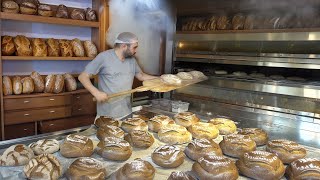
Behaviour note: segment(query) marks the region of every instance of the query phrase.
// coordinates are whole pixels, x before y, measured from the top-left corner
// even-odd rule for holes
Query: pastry
[[[262,151],[251,151],[253,152],[249,152],[245,153],[236,163],[237,168],[238,167],[240,174],[241,174],[250,178],[257,179],[263,179],[270,180],[279,179],[283,176],[285,172],[285,168],[281,160],[274,154],[268,152]]]
[[[247,135],[234,134],[230,134],[223,137],[223,139],[219,144],[224,154],[229,156],[238,158],[242,156],[244,153],[256,150],[256,143]]]
[[[175,119],[176,124],[181,125],[185,127],[188,127],[194,124],[195,124],[201,120],[193,113],[189,112],[182,112],[180,113],[179,113],[174,116],[174,121]]]
[[[133,130],[124,137],[124,139],[130,143],[133,147],[142,148],[148,148],[154,143],[154,139],[153,135],[146,131],[137,130]]]
[[[221,156],[223,155],[221,150],[218,144],[216,144],[213,140],[205,139],[195,139],[190,143],[188,144],[184,151],[187,156],[188,157],[193,160],[195,161],[202,157],[206,155],[210,155]]]
[[[210,139],[214,139],[219,135],[219,131],[213,124],[209,123],[198,122],[198,123],[192,125],[188,127],[188,131],[191,133],[193,138],[198,139],[203,139],[201,138]]]
[[[120,161],[124,161],[128,159],[129,159],[132,154],[132,148],[128,142],[122,139],[117,138],[113,137],[106,137],[104,140],[99,142],[96,150],[99,155],[107,159],[111,160]]]
[[[236,125],[235,125],[234,121],[231,120],[226,118],[214,118],[208,121],[208,123],[210,123],[214,125],[219,129],[219,133],[222,135],[226,135],[234,133],[237,129]]]
[[[163,126],[158,133],[158,136],[159,140],[168,144],[181,144],[191,142],[192,138],[192,136],[190,132],[188,132],[186,128],[182,126],[175,124],[169,124],[164,126]]]

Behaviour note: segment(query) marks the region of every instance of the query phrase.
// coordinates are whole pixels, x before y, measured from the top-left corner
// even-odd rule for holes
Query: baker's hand
[[[99,93],[98,91],[95,95],[94,93],[94,96],[97,102],[104,102],[108,100],[108,95],[104,92],[99,91]]]

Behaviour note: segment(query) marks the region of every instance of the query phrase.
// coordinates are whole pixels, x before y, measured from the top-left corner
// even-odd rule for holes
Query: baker
[[[124,91],[131,90],[134,77],[141,81],[157,78],[143,72],[139,66],[134,56],[136,54],[138,46],[138,40],[137,36],[129,32],[123,32],[118,35],[114,44],[114,48],[100,53],[86,66],[84,71],[79,75],[79,80],[83,85],[97,100],[97,117],[102,116],[110,116],[117,119],[122,119],[128,116],[132,113],[131,100],[131,96],[123,96],[118,98],[114,98],[108,102],[108,95]],[[90,78],[94,75],[98,75],[98,89],[91,83]]]

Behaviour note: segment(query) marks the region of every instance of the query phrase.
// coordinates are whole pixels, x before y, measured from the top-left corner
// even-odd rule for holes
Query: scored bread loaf
[[[35,38],[32,40],[32,44],[33,56],[40,57],[46,57],[48,53],[47,49],[47,45],[43,39],[39,38]]]
[[[293,161],[290,165],[287,166],[286,170],[285,175],[288,180],[307,180],[320,179],[320,160],[316,158],[304,158]]]
[[[86,11],[86,20],[91,21],[97,21],[97,16],[95,11],[90,8],[87,8]]]
[[[8,149],[6,149],[0,159],[0,165],[3,166],[19,166],[27,164],[34,156],[32,149],[31,149],[25,145],[21,144],[11,145]]]
[[[234,122],[234,121],[231,120],[226,118],[214,118],[208,121],[208,123],[210,123],[214,125],[219,129],[219,133],[222,135],[226,135],[231,134],[235,132],[237,128]]]
[[[3,88],[2,86],[3,89],[3,94],[6,95],[12,95],[13,91],[12,82],[9,76],[3,76],[3,81],[2,79],[3,83],[2,81],[3,85],[2,84]]]
[[[65,5],[61,4],[60,4],[57,9],[56,16],[56,17],[61,18],[68,18],[69,17],[68,13],[68,9]]]
[[[82,42],[78,39],[76,38],[71,41],[73,52],[76,57],[84,57],[85,55],[84,46],[83,48]]]
[[[52,74],[51,74],[47,76],[46,75],[45,82],[45,92],[48,93],[53,93],[55,85],[55,82],[56,76]]]
[[[25,94],[29,94],[34,92],[34,83],[31,77],[25,77],[21,80],[23,87],[22,93]]]
[[[163,126],[169,124],[174,124],[174,122],[170,117],[163,115],[157,115],[152,118],[147,122],[148,124],[149,131],[150,130],[154,132],[158,132],[161,128]]]
[[[196,180],[196,178],[195,178],[189,174],[185,172],[179,171],[175,171],[171,173],[167,180]]]
[[[124,137],[125,140],[130,143],[133,147],[142,148],[149,148],[154,142],[155,141],[153,135],[148,132],[149,131],[133,130]]]
[[[94,150],[93,145],[93,143],[91,139],[85,136],[73,134],[72,135],[68,135],[65,139],[65,141],[61,144],[60,148],[60,152],[62,156],[69,158],[76,157],[86,157],[91,156]]]
[[[249,135],[251,139],[253,139],[256,143],[256,145],[261,146],[261,145],[265,145],[268,141],[268,137],[267,133],[263,130],[258,128],[243,128],[239,130],[238,134],[247,135]]]
[[[3,36],[2,39],[1,46],[1,50],[2,56],[9,56],[14,54],[16,50],[14,43],[13,37],[9,36]]]
[[[148,131],[148,127],[147,123],[143,120],[139,118],[135,118],[137,117],[133,118],[129,118],[123,121],[122,122],[121,127],[124,131],[129,133],[130,132],[134,130],[137,130]]]
[[[106,169],[103,165],[102,162],[96,159],[88,157],[82,157],[77,159],[70,165],[65,174],[67,178],[67,179],[74,180],[102,180],[106,179],[107,174]]]
[[[59,40],[59,45],[61,52],[62,57],[71,57],[73,56],[72,45],[70,40],[66,40],[63,39]]]
[[[14,38],[14,42],[16,49],[16,55],[21,56],[32,56],[32,49],[30,41],[28,38],[22,35],[19,35]]]
[[[100,117],[96,119],[94,123],[95,125],[95,126],[99,127],[99,128],[108,126],[109,125],[115,126],[119,126],[119,121],[118,121],[112,117],[108,116],[100,116]]]
[[[216,143],[211,139],[194,139],[193,141],[188,144],[184,151],[187,156],[191,159],[195,161],[202,157],[206,155],[210,155],[223,156],[222,151],[218,144]]]
[[[33,71],[30,76],[33,80],[34,84],[34,92],[38,93],[43,92],[44,92],[45,86],[45,85],[44,81],[42,77],[38,72],[34,71]]]
[[[103,141],[105,138],[110,137],[115,137],[120,139],[124,139],[124,134],[125,134],[123,130],[120,128],[116,126],[108,125],[106,126],[105,126],[98,128],[96,135],[99,140]]]
[[[54,180],[59,179],[59,178],[62,174],[62,167],[59,161],[54,155],[50,154],[42,154],[30,160],[27,165],[25,165],[23,169],[24,173],[28,179],[35,179],[50,180]]]
[[[11,13],[19,13],[20,8],[19,7],[19,6],[15,1],[11,0],[4,0],[6,1],[2,1],[2,12]]]
[[[161,79],[165,84],[178,86],[181,85],[182,81],[183,80],[179,77],[175,75],[171,74],[164,74],[160,76]]]
[[[81,20],[85,20],[85,13],[83,9],[73,9],[70,16],[72,18],[70,19]]]
[[[185,156],[183,152],[178,147],[170,145],[163,145],[165,146],[161,146],[155,149],[151,156],[153,162],[158,165],[162,167],[169,168],[175,168],[179,166],[184,162]]]
[[[64,76],[65,86],[66,87],[66,91],[70,92],[71,91],[75,91],[77,88],[77,83],[75,79],[71,74],[66,73],[62,76]]]
[[[20,10],[21,14],[34,15],[37,13],[37,4],[36,4],[31,1],[25,1],[21,3],[20,6]]]
[[[47,40],[48,50],[48,56],[56,57],[60,56],[61,52],[60,54],[60,50],[59,41],[56,39],[51,38]]]
[[[56,75],[54,88],[53,92],[55,93],[59,93],[63,92],[64,88],[64,79],[63,75],[59,74],[57,75]]]
[[[107,159],[111,160],[120,161],[124,161],[128,159],[129,159],[132,154],[132,148],[128,142],[122,139],[117,138],[113,137],[108,137],[101,141],[99,142],[96,150],[99,155]]]
[[[189,142],[191,142],[192,138],[192,136],[190,132],[188,132],[186,128],[182,126],[175,124],[168,124],[164,126],[163,126],[158,133],[159,140],[168,144],[181,144]]]
[[[60,146],[58,141],[54,139],[41,139],[43,140],[39,140],[36,142],[31,143],[29,146],[33,151],[35,155],[46,154],[52,154],[58,151]]]
[[[219,144],[224,154],[229,155],[227,156],[237,157],[237,158],[241,157],[244,153],[256,150],[256,145],[255,141],[250,138],[250,136],[246,135],[235,134],[231,134],[223,137],[223,139]]]
[[[95,45],[92,41],[87,41],[89,40],[85,41],[84,42],[84,46],[85,52],[87,57],[96,57],[98,53],[97,47]]]
[[[22,86],[21,78],[19,76],[15,76],[12,81],[13,91],[14,94],[17,95],[21,94],[23,89],[23,84]]]
[[[182,112],[180,113],[179,113],[174,116],[174,121],[175,119],[176,124],[181,125],[185,127],[188,127],[194,124],[195,124],[201,120],[193,113],[189,112]]]
[[[42,4],[40,6],[39,4],[38,10],[38,14],[42,16],[48,17],[52,17],[53,16],[53,12],[51,7],[50,5]]]
[[[219,135],[219,131],[213,124],[207,123],[199,122],[197,123],[192,125],[188,127],[188,131],[191,133],[193,138],[196,139],[203,139],[201,138],[210,139],[214,139]]]

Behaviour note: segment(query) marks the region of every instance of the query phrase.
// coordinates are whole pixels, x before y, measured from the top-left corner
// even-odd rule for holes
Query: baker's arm
[[[159,78],[156,76],[150,75],[143,72],[140,72],[136,74],[135,77],[140,81],[151,80],[152,79]]]
[[[107,94],[104,92],[100,91],[91,83],[90,78],[93,76],[85,72],[82,72],[79,76],[78,78],[79,80],[86,89],[95,97],[98,102],[102,102],[107,100],[108,98]]]

